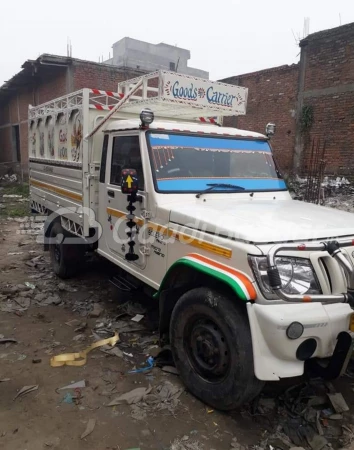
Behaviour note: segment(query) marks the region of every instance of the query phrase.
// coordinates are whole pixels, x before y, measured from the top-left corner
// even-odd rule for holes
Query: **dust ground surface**
[[[250,415],[237,411],[230,413],[212,411],[188,392],[183,391],[176,408],[149,411],[143,419],[135,420],[132,416],[132,407],[128,405],[106,406],[110,401],[119,395],[138,387],[159,386],[167,380],[179,387],[183,386],[178,376],[166,373],[156,368],[146,374],[128,374],[129,370],[144,364],[150,349],[136,344],[158,334],[149,330],[121,334],[120,349],[133,356],[110,356],[96,349],[89,353],[87,363],[81,367],[50,367],[50,358],[54,355],[82,350],[94,342],[91,332],[104,324],[109,327],[111,318],[119,315],[122,298],[118,298],[115,290],[110,288],[109,277],[115,268],[101,259],[93,258],[77,278],[63,282],[54,276],[50,269],[49,256],[36,241],[36,237],[20,233],[21,223],[3,219],[0,223],[0,304],[3,309],[0,313],[0,334],[7,338],[15,338],[19,343],[0,343],[0,380],[10,379],[0,383],[0,448],[8,450],[37,450],[55,448],[63,450],[145,449],[228,450],[236,436],[238,444],[247,447],[259,442],[264,432],[264,427],[256,422]],[[86,387],[77,391],[56,391],[60,387],[85,379]],[[100,317],[91,319],[88,315],[94,304],[98,304],[104,309]],[[13,400],[22,387],[38,384],[38,389]],[[94,430],[86,438],[80,439],[90,419],[96,420]],[[42,306],[44,300],[57,295],[62,302],[58,305]],[[65,403],[64,399],[68,392],[75,398],[72,403]],[[8,291],[19,285],[19,291],[8,296]],[[74,331],[83,323],[88,323],[84,331]],[[131,326],[131,318],[123,317],[120,323],[124,326],[123,319]],[[34,285],[36,289],[28,288],[26,282]],[[80,334],[79,340],[72,340]]]

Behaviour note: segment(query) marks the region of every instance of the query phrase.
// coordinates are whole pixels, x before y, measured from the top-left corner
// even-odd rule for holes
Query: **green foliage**
[[[29,215],[30,213],[28,198],[29,196],[29,185],[26,183],[21,184],[15,183],[17,184],[10,184],[0,190],[0,218],[15,217],[24,217]],[[2,195],[21,195],[22,197],[21,201],[18,199],[13,199],[9,198],[3,199]]]
[[[309,133],[311,129],[314,122],[314,114],[313,107],[310,105],[305,105],[307,106],[303,106],[301,113],[300,122],[302,135],[303,134]]]

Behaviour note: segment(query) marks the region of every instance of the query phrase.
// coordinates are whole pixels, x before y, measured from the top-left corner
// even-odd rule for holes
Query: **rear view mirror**
[[[138,190],[138,181],[137,171],[134,169],[123,169],[121,175],[122,175],[121,182],[121,192],[124,194],[136,194]]]

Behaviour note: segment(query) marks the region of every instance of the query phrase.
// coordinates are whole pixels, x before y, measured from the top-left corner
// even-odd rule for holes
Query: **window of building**
[[[172,71],[176,71],[176,66],[175,62],[170,62],[170,70]]]
[[[20,132],[19,125],[14,125],[16,126],[12,126],[12,139],[13,157],[13,161],[20,162],[21,162],[20,142]]]

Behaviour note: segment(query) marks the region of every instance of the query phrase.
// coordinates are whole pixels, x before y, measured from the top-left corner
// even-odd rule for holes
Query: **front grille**
[[[319,258],[319,263],[321,267],[322,267],[327,279],[329,287],[331,293],[333,292],[333,288],[332,281],[329,269],[328,268],[328,264],[327,266],[326,261],[327,257],[321,257],[323,258]]]

